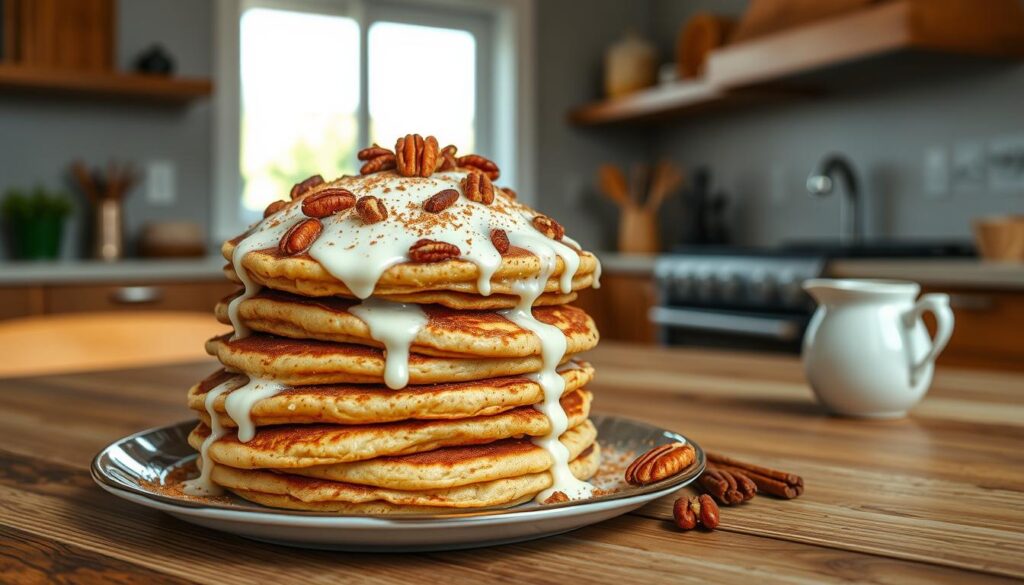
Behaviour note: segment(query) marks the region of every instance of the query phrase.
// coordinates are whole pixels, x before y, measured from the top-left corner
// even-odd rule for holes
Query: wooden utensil
[[[628,186],[625,174],[619,167],[609,164],[602,165],[598,171],[599,184],[603,192],[621,208],[618,238],[619,251],[626,253],[645,254],[653,254],[660,251],[660,240],[657,217],[657,211],[666,198],[678,188],[683,179],[683,174],[678,168],[666,161],[660,161],[650,169],[645,164],[637,163],[632,166],[630,181],[632,188]]]

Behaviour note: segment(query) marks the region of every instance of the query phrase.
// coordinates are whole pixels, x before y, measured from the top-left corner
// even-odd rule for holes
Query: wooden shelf
[[[1024,58],[1024,16],[1017,0],[989,0],[983,4],[949,0],[900,0],[714,50],[710,55],[704,81],[686,82],[644,90],[625,97],[588,104],[569,112],[570,123],[584,126],[636,122],[703,113],[711,109],[759,104],[769,99],[845,88],[840,82],[855,78],[862,85],[873,77],[860,70],[850,74],[850,65],[862,64],[861,69],[900,71],[944,68],[946,64],[962,65],[963,58],[1016,59]]]
[[[170,77],[112,72],[93,72],[39,69],[12,65],[0,65],[0,94],[13,92],[91,97],[114,100],[133,101],[168,104],[183,104],[209,96],[212,92],[212,83],[209,79]]]

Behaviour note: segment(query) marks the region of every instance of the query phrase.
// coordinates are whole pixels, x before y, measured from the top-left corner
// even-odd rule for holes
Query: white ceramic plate
[[[195,452],[185,441],[194,421],[144,431],[119,440],[96,454],[91,469],[94,480],[105,490],[121,498],[168,513],[187,522],[257,540],[299,547],[352,551],[397,552],[447,550],[480,547],[528,540],[562,533],[627,513],[653,500],[669,494],[695,480],[703,470],[706,461],[701,447],[679,434],[636,421],[612,416],[593,416],[605,460],[625,459],[624,453],[639,454],[657,445],[677,441],[690,443],[697,453],[696,463],[682,472],[661,482],[642,487],[628,486],[620,482],[622,467],[604,465],[595,480],[600,487],[615,485],[620,491],[587,500],[544,506],[532,503],[500,510],[393,516],[355,515],[344,516],[266,508],[232,497],[211,499],[176,497],[159,488],[168,474],[195,459]]]

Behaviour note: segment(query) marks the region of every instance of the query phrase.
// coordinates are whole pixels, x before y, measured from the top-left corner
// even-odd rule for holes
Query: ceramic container
[[[887,418],[901,417],[925,395],[931,383],[935,360],[953,333],[954,319],[946,294],[927,294],[917,299],[920,288],[916,283],[896,281],[811,279],[802,286],[819,304],[804,338],[803,359],[805,374],[818,399],[833,413],[854,417]],[[921,317],[927,311],[934,312],[938,326],[935,338],[931,339]]]

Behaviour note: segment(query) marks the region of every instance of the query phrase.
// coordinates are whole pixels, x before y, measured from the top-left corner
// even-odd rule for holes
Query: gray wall
[[[152,159],[173,161],[177,171],[177,203],[171,207],[149,205],[144,198],[144,186],[138,186],[128,199],[125,210],[130,243],[143,223],[155,219],[189,219],[208,227],[210,214],[211,154],[211,117],[208,99],[184,107],[119,103],[71,98],[12,95],[0,93],[0,192],[11,186],[29,187],[38,183],[53,188],[70,186],[66,171],[71,161],[79,158],[93,165],[106,164],[107,160],[130,161],[140,166]],[[174,57],[181,75],[210,76],[213,17],[213,3],[206,0],[130,0],[119,2],[116,65],[129,69],[136,54],[158,41]],[[89,249],[83,245],[84,202],[75,194],[77,208],[64,244],[64,257],[84,254]]]
[[[647,158],[651,136],[648,132],[623,129],[596,131],[571,127],[565,120],[570,109],[601,94],[603,52],[608,44],[622,35],[627,28],[647,29],[649,14],[645,2],[623,2],[619,0],[537,0],[537,78],[536,82],[537,110],[537,206],[563,223],[571,236],[586,246],[607,249],[614,246],[614,235],[615,207],[595,194],[594,175],[600,163]]]
[[[869,209],[868,232],[877,237],[970,238],[970,219],[977,216],[1024,211],[1024,193],[996,193],[990,188],[954,190],[938,199],[925,193],[923,163],[926,149],[935,145],[950,150],[959,142],[987,142],[990,138],[1024,134],[1024,64],[983,66],[970,73],[928,81],[910,79],[886,88],[782,106],[765,106],[668,124],[653,133],[654,150],[688,166],[710,164],[718,184],[732,194],[736,239],[746,244],[774,244],[794,238],[834,237],[838,229],[838,198],[810,200],[803,185],[808,174],[826,152],[840,151],[854,161],[867,190]],[[679,24],[698,9],[737,14],[746,3],[741,1],[653,0],[652,35],[668,60]]]

